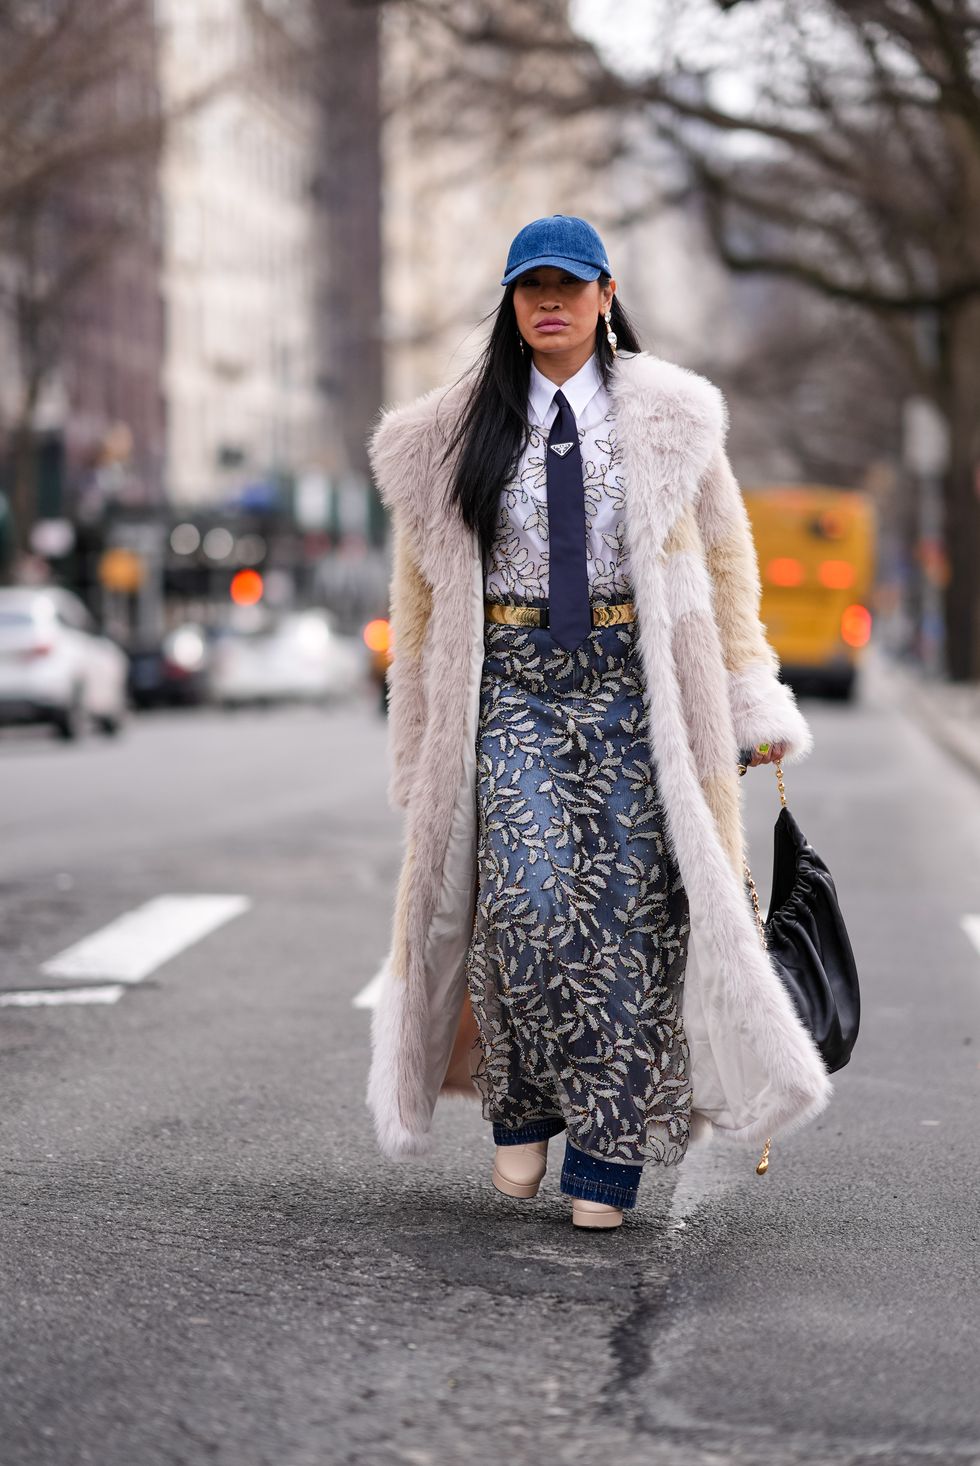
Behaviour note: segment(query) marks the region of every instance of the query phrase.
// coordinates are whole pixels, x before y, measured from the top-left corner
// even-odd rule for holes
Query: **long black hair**
[[[451,435],[442,460],[459,448],[459,456],[447,498],[467,525],[478,534],[482,553],[487,554],[494,538],[501,489],[513,474],[530,434],[527,407],[532,350],[519,334],[513,300],[516,281],[510,282],[498,307],[483,320],[494,319],[488,342],[479,360],[466,372],[472,376],[473,390],[469,404]],[[636,331],[616,293],[611,301],[611,327],[617,338],[617,351],[638,352],[642,349]],[[601,316],[597,321],[595,343],[596,357],[603,383],[608,386],[615,358],[607,339],[607,324]],[[603,273],[598,280],[603,289],[611,277]]]

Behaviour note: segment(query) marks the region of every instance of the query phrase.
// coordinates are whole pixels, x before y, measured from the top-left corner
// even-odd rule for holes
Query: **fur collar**
[[[728,408],[722,392],[703,375],[646,352],[616,357],[609,385],[620,437],[628,462],[644,464],[652,456],[659,458],[657,473],[641,471],[634,475],[637,486],[655,485],[658,504],[645,506],[657,519],[660,536],[696,491],[697,484],[714,451],[724,443],[728,427]],[[405,405],[384,410],[369,438],[369,457],[382,500],[391,509],[402,508],[418,530],[446,532],[450,518],[442,502],[453,464],[441,464],[436,451],[444,448],[475,381],[472,366],[458,382],[434,388]]]

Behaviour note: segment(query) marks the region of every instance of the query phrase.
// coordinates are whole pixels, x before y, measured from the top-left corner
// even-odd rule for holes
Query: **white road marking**
[[[750,1146],[740,1153],[726,1150],[718,1141],[708,1140],[691,1146],[680,1168],[669,1168],[679,1172],[673,1179],[667,1173],[661,1179],[665,1185],[673,1181],[669,1210],[669,1226],[672,1231],[685,1229],[689,1218],[706,1203],[715,1201],[741,1183],[750,1162],[753,1170],[759,1151],[754,1155]]]
[[[352,1000],[352,1005],[361,1008],[371,1008],[376,1006],[384,980],[384,972],[379,972],[370,981]]]
[[[980,915],[970,915],[966,915],[961,918],[961,924],[967,935],[980,954]]]
[[[130,911],[42,964],[41,971],[51,976],[79,980],[103,978],[125,983],[138,983],[161,965],[235,916],[248,909],[252,903],[247,897],[214,895],[159,896]]]
[[[125,989],[122,984],[107,984],[103,985],[60,990],[14,991],[0,993],[0,1006],[39,1006],[94,1003],[114,1003],[120,998]]]

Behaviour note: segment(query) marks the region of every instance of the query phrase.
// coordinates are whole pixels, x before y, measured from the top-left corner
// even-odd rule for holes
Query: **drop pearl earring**
[[[617,337],[611,326],[611,310],[607,310],[604,314],[603,318],[607,326],[607,340],[614,356],[617,354]]]

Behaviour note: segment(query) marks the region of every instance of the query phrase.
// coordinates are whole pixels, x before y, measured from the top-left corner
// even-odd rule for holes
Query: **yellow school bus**
[[[744,497],[752,525],[763,589],[761,613],[769,641],[778,653],[786,681],[803,690],[816,690],[842,699],[851,697],[864,648],[870,639],[872,623],[870,604],[874,577],[875,515],[870,496],[861,491],[805,484],[745,488]]]

